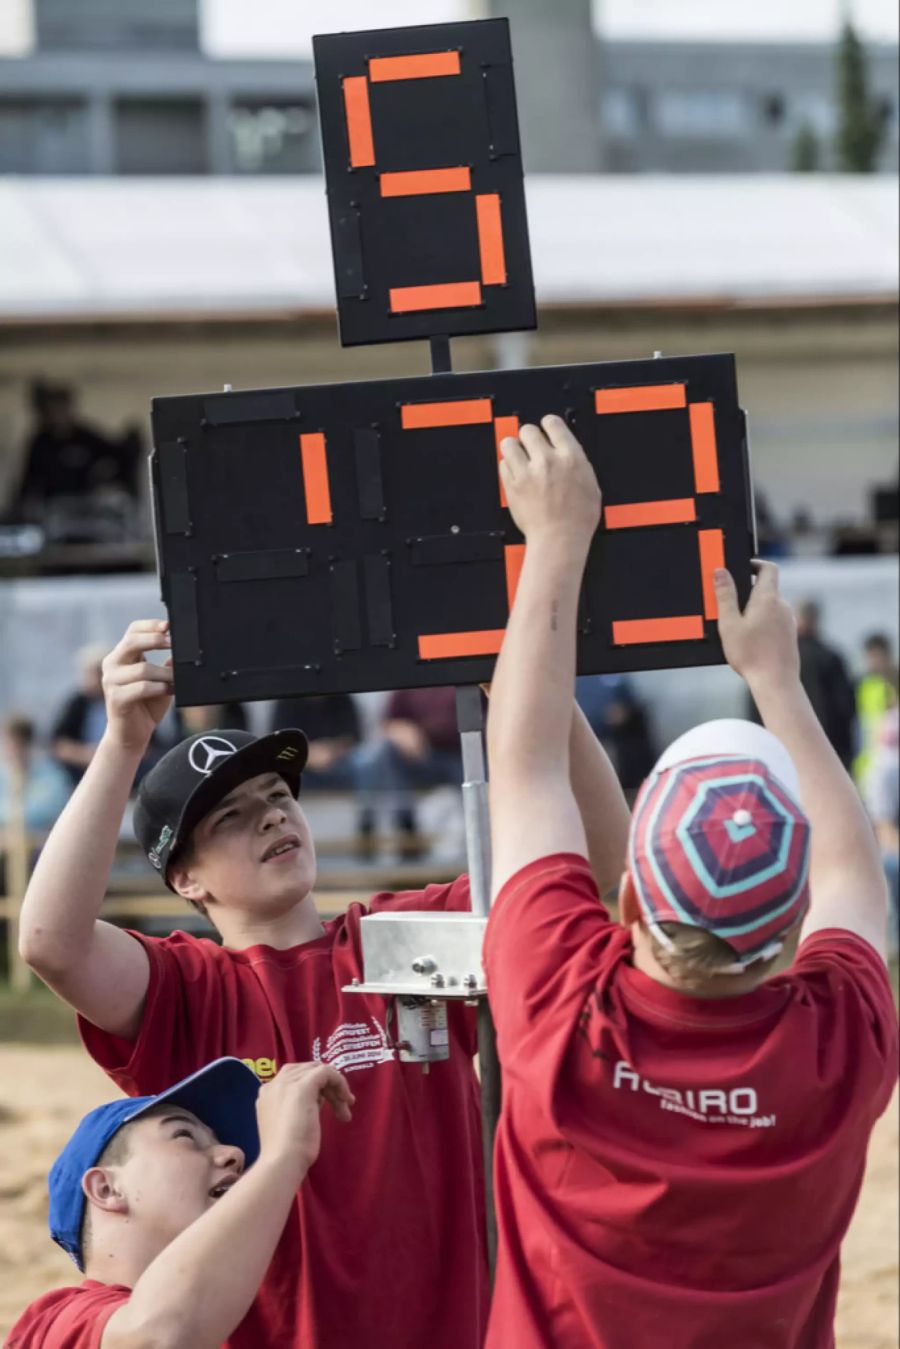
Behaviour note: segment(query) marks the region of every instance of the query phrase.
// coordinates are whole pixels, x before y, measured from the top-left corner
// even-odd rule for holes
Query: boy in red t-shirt
[[[158,1096],[107,1102],[85,1116],[51,1169],[48,1182],[50,1232],[85,1276],[81,1285],[54,1290],[33,1302],[15,1324],[6,1342],[9,1349],[123,1349],[133,1346],[190,1345],[192,1349],[257,1349],[263,1342],[253,1302],[299,1187],[316,1159],[320,1143],[320,1105],[327,1100],[338,1119],[349,1121],[353,1097],[342,1074],[322,1064],[288,1064],[262,1090],[254,1073],[237,1059],[222,1057]]]
[[[301,731],[283,731],[259,739],[235,729],[199,733],[177,746],[141,781],[134,827],[149,860],[174,891],[207,913],[223,944],[177,932],[161,940],[116,928],[99,917],[125,806],[146,745],[171,702],[172,668],[148,658],[170,646],[166,622],[138,621],[103,664],[108,726],[94,759],[43,849],[23,904],[19,947],[31,967],[78,1012],[82,1038],[91,1055],[128,1095],[155,1094],[223,1053],[245,1060],[265,1082],[285,1063],[318,1060],[350,1075],[358,1106],[346,1131],[325,1117],[322,1153],[289,1216],[256,1304],[261,1343],[306,1349],[479,1349],[489,1311],[479,1097],[472,1061],[477,1039],[471,1008],[449,1007],[449,1058],[424,1075],[418,1065],[399,1062],[384,998],[343,991],[362,975],[360,922],[367,909],[358,903],[332,922],[320,921],[313,892],[316,870],[313,839],[297,797],[307,744]],[[603,891],[616,881],[627,832],[627,811],[597,821],[589,810],[586,825],[597,882]],[[597,799],[605,764],[586,723],[569,705],[574,790],[583,802]],[[369,909],[468,910],[469,882],[462,876],[451,884],[372,899]]]
[[[833,753],[802,689],[793,615],[779,595],[776,567],[760,563],[751,600],[741,614],[731,576],[716,572],[719,628],[727,660],[746,680],[768,730],[740,722],[708,723],[678,740],[657,764],[636,803],[620,897],[621,924],[609,919],[587,865],[584,828],[568,784],[567,729],[575,666],[576,610],[585,557],[600,516],[599,486],[582,449],[558,417],[504,442],[501,470],[511,511],[527,539],[524,567],[493,685],[489,724],[494,902],[486,936],[485,963],[505,1084],[494,1171],[500,1247],[488,1338],[490,1349],[830,1349],[842,1242],[858,1196],[871,1127],[888,1102],[896,1076],[896,1020],[884,958],[886,894],[876,842],[853,785]],[[594,802],[598,815],[620,807],[611,791]]]

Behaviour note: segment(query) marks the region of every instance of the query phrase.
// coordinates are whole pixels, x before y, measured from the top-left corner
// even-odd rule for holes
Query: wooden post
[[[10,812],[6,836],[6,887],[10,902],[10,912],[8,924],[8,969],[11,986],[18,991],[28,990],[31,982],[31,972],[20,956],[18,947],[20,911],[27,886],[29,873],[29,840],[26,824],[25,801],[25,766],[12,758],[10,765]]]

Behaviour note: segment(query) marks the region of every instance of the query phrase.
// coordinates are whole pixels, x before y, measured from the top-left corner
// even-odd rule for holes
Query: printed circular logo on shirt
[[[203,776],[209,776],[218,766],[220,761],[236,752],[236,747],[222,737],[208,736],[195,741],[189,752],[189,762],[192,768]]]

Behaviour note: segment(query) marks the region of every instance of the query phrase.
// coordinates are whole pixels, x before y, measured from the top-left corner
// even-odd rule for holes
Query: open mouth
[[[270,846],[263,855],[262,859],[264,863],[283,859],[297,852],[300,847],[300,841],[297,835],[288,835]]]
[[[209,1193],[209,1197],[214,1200],[220,1199],[236,1182],[240,1178],[237,1176],[232,1176],[221,1181],[210,1189]]]

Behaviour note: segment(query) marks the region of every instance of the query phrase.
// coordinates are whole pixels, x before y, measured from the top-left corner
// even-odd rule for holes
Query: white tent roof
[[[713,301],[732,303],[894,297],[898,290],[898,185],[896,177],[754,176],[531,176],[527,181],[530,233],[538,301],[544,305]],[[334,292],[324,186],[319,177],[239,179],[227,178],[0,178],[0,319],[287,313],[334,309]]]

